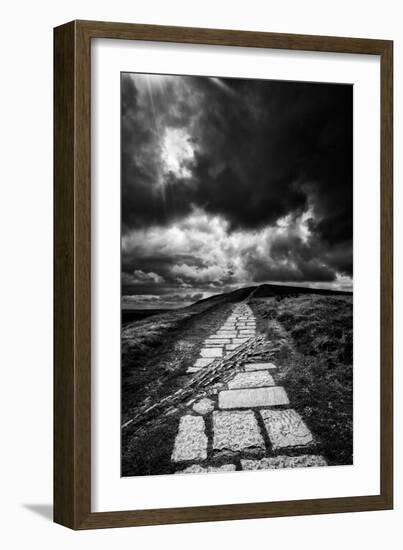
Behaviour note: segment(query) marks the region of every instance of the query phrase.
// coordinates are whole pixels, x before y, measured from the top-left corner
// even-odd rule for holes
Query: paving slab
[[[215,337],[219,339],[229,338],[233,338],[237,336],[237,331],[220,331],[215,334]]]
[[[313,437],[310,431],[303,421],[299,414],[293,409],[281,410],[264,410],[260,411],[268,436],[272,444],[274,450],[290,447],[298,447],[307,445],[313,443]]]
[[[175,440],[173,452],[171,457],[172,461],[177,462],[191,460],[203,460],[207,458],[207,437],[205,431],[205,424],[202,416],[184,415],[186,416],[181,417],[178,432]]]
[[[236,452],[251,448],[265,449],[264,441],[259,429],[259,427],[253,411],[215,411],[213,414],[213,449],[217,451],[227,450]]]
[[[212,348],[203,348],[200,350],[200,354],[202,358],[213,358],[222,357],[222,348],[214,347]]]
[[[283,387],[276,386],[272,387],[254,388],[248,389],[226,390],[219,392],[219,409],[225,409],[247,408],[260,407],[267,407],[290,404],[289,403],[288,397]]]
[[[275,469],[288,468],[311,467],[320,467],[327,466],[327,461],[322,455],[307,455],[293,456],[279,455],[279,456],[267,458],[263,458],[258,460],[241,459],[242,470],[260,470]]]
[[[248,341],[250,339],[248,338],[233,338],[232,341],[233,344],[237,344],[239,345],[244,343]]]
[[[215,406],[214,401],[208,398],[203,398],[195,403],[194,403],[193,407],[192,407],[195,412],[202,415],[205,415],[214,410]]]
[[[233,379],[228,382],[228,389],[253,388],[269,386],[275,386],[275,383],[271,375],[266,371],[260,370],[262,371],[243,372],[237,373]]]
[[[197,368],[201,368],[206,367],[212,363],[215,359],[214,357],[207,358],[205,357],[201,357],[203,358],[198,358],[194,364],[193,367]]]
[[[203,342],[206,343],[230,343],[231,339],[229,338],[219,338],[209,337]]]
[[[248,363],[244,365],[244,369],[247,371],[269,370],[277,370],[277,366],[272,363]]]
[[[213,473],[228,472],[237,470],[235,464],[226,464],[219,466],[208,466],[204,467],[200,465],[196,464],[188,467],[182,470],[176,471],[175,474],[182,474]]]
[[[226,351],[233,351],[238,348],[241,344],[227,344],[225,347]]]
[[[225,343],[204,343],[203,346],[205,348],[223,348],[225,345]]]
[[[190,366],[192,367],[188,367],[188,370],[187,368],[186,373],[190,374],[198,372],[202,369],[202,367],[198,367]]]

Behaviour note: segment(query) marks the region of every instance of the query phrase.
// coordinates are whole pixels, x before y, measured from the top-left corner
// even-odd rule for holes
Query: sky
[[[128,308],[171,308],[185,306],[202,298],[243,287],[269,283],[352,290],[353,173],[352,86],[348,85],[188,76],[155,75],[121,73],[122,279],[122,305]]]

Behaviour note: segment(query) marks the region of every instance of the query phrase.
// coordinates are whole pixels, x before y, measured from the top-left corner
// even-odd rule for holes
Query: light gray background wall
[[[1,241],[0,330],[1,380],[0,384],[1,430],[0,500],[2,523],[0,538],[5,548],[110,548],[164,548],[187,549],[224,548],[241,549],[257,547],[265,548],[332,549],[361,547],[371,549],[400,547],[402,535],[402,477],[398,467],[396,473],[396,511],[385,512],[261,520],[74,533],[51,523],[48,518],[52,492],[51,390],[52,346],[52,27],[75,18],[269,31],[395,39],[395,141],[396,275],[396,419],[402,418],[402,346],[398,340],[401,333],[403,304],[401,284],[397,284],[402,278],[402,218],[403,196],[400,188],[403,108],[398,98],[402,96],[402,55],[403,51],[401,3],[396,1],[342,0],[333,3],[313,0],[249,1],[236,4],[233,0],[206,0],[195,2],[172,0],[125,1],[121,0],[15,1],[2,4],[0,114],[1,163],[0,237]],[[402,464],[401,422],[397,421],[396,465]]]

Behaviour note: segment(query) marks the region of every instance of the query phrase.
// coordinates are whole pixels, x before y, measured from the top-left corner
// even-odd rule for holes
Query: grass
[[[249,301],[256,317],[258,332],[266,335],[273,350],[271,360],[279,366],[278,384],[284,385],[290,399],[291,406],[299,412],[317,440],[317,452],[323,454],[331,465],[352,463],[353,372],[352,367],[352,296],[289,293],[267,296],[268,290],[264,289],[266,296],[254,297]],[[203,340],[218,329],[230,313],[232,303],[246,297],[244,289],[240,292],[223,295],[199,302],[190,307],[158,314],[125,325],[122,332],[122,422],[134,417],[140,407],[154,405],[184,386],[188,378],[185,374],[187,368],[198,356]],[[171,414],[156,415],[122,431],[122,476],[168,474],[174,472],[170,458],[182,410],[174,408]]]
[[[178,430],[179,420],[179,413],[175,416],[161,420],[157,418],[133,434],[124,434],[122,441],[122,476],[166,474],[174,473],[170,458],[172,452],[174,439]]]
[[[181,386],[175,382],[178,377],[185,374],[186,368],[195,361],[204,338],[220,326],[228,314],[230,306],[226,303],[214,304],[200,304],[189,308],[185,308],[131,323],[122,330],[122,407],[123,421],[136,408],[145,402],[151,404],[173,391],[176,385]]]
[[[259,299],[253,299],[251,305],[257,317],[257,328],[270,339],[281,343],[275,359],[281,368],[280,380],[286,389],[292,405],[301,415],[318,440],[318,451],[324,454],[331,465],[352,463],[353,453],[353,371],[352,296],[342,296],[296,295],[296,296]]]
[[[122,334],[122,422],[128,420],[136,413],[136,409],[144,405],[151,406],[157,403],[164,397],[172,394],[183,386],[186,370],[198,357],[203,340],[220,326],[229,314],[231,307],[229,301],[221,300],[196,304],[190,307],[158,315],[134,322],[124,327]],[[129,429],[122,431],[122,476],[171,473],[170,457],[179,421],[179,413],[165,418],[156,418],[136,427],[135,431]]]

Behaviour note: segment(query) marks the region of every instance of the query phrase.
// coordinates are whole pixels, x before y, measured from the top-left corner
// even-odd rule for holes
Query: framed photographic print
[[[80,21],[75,21],[55,28],[55,135],[54,180],[55,202],[54,521],[74,529],[98,528],[389,509],[393,506],[392,387],[392,41]]]

